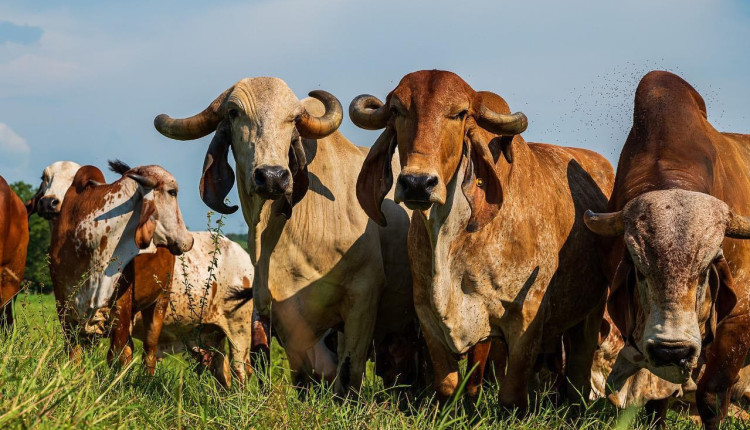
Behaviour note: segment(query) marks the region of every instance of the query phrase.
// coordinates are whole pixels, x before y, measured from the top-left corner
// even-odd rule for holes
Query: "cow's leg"
[[[231,368],[229,358],[225,352],[225,341],[226,337],[223,332],[220,334],[216,334],[214,339],[207,346],[210,351],[211,361],[211,371],[215,379],[225,388],[231,388]]]
[[[143,345],[144,349],[143,356],[143,364],[148,374],[154,375],[157,359],[158,342],[162,330],[164,317],[168,308],[169,300],[169,295],[162,294],[153,305],[141,311],[141,315],[145,333]]]
[[[534,369],[539,353],[541,330],[534,330],[530,328],[518,336],[508,335],[507,339],[517,339],[509,345],[508,354],[507,372],[504,381],[499,390],[499,400],[501,407],[510,410],[517,409],[519,414],[524,415],[528,411],[529,395],[529,387],[531,380],[535,375]]]
[[[739,316],[730,316],[723,320],[717,327],[715,338],[706,351],[706,365],[704,373],[698,383],[696,398],[699,413],[705,429],[717,429],[721,420],[726,416],[730,399],[730,388],[739,380],[739,373],[744,364],[750,345],[750,315],[746,314]]]
[[[307,364],[307,356],[305,351],[297,351],[287,347],[286,351],[289,362],[291,378],[298,394],[300,397],[304,397],[307,393],[313,381],[309,372],[309,367]]]
[[[131,362],[134,346],[131,338],[130,327],[133,315],[133,310],[132,295],[128,289],[118,300],[112,312],[115,324],[111,331],[110,340],[110,346],[107,355],[107,360],[110,365],[118,357],[121,364],[126,365]]]
[[[8,300],[1,305],[2,311],[0,314],[0,330],[4,331],[12,329],[14,323],[12,309],[12,300]],[[5,294],[3,294],[3,301],[4,299]],[[5,287],[0,287],[1,288]]]
[[[467,359],[467,371],[469,372],[468,379],[466,386],[466,393],[471,401],[476,401],[484,379],[485,368],[491,347],[491,340],[488,339],[479,343],[470,349]]]
[[[231,368],[239,383],[243,384],[248,376],[252,374],[252,369],[250,361],[250,356],[252,339],[252,335],[247,329],[246,322],[242,321],[227,321],[226,336],[229,343],[229,360],[231,364]]]
[[[334,390],[337,395],[344,396],[360,389],[365,371],[368,349],[372,342],[378,303],[378,298],[380,291],[379,284],[373,284],[372,277],[363,273],[360,282],[354,281],[351,286],[352,294],[348,309],[341,309],[344,320],[343,342],[339,342],[337,377],[334,384]]]
[[[669,398],[664,398],[666,399],[650,400],[645,404],[645,412],[650,423],[656,428],[662,429],[666,428],[666,418],[669,406]]]
[[[255,309],[252,316],[252,325],[251,334],[252,338],[251,345],[251,363],[256,372],[267,376],[266,372],[269,367],[270,359],[270,346],[271,342],[270,331],[270,322],[268,317],[259,315]]]
[[[20,266],[20,273],[19,270],[19,263],[16,261],[6,267],[0,267],[0,307],[2,312],[0,312],[0,329],[4,330],[8,330],[12,328],[14,323],[12,306],[14,298],[20,290],[21,277],[23,276],[24,260]],[[25,251],[23,254],[25,259]]]
[[[508,353],[506,344],[503,338],[493,338],[491,344],[488,361],[489,366],[485,367],[485,372],[484,379],[490,381],[502,384],[506,374],[507,356]]]
[[[596,348],[604,309],[604,303],[602,303],[581,322],[566,332],[565,339],[570,347],[566,349],[565,362],[565,371],[566,379],[563,385],[563,397],[567,400],[574,403],[585,403],[589,396],[591,389],[591,369]]]
[[[439,339],[431,335],[423,326],[423,333],[425,341],[427,345],[430,360],[432,364],[433,378],[433,384],[436,394],[436,400],[441,404],[445,404],[451,396],[455,394],[459,384],[458,361],[454,355],[449,349],[445,347]]]

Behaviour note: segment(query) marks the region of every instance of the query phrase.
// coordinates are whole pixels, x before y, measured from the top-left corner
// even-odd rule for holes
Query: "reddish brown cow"
[[[527,144],[520,135],[527,127],[526,117],[520,113],[511,115],[506,101],[491,92],[476,92],[456,74],[442,71],[420,71],[405,76],[383,103],[372,96],[360,96],[353,101],[349,112],[356,125],[370,129],[386,128],[367,156],[358,180],[357,193],[360,204],[370,217],[382,224],[381,201],[394,182],[389,160],[398,147],[402,169],[396,183],[395,200],[414,210],[408,238],[409,255],[414,281],[414,301],[434,369],[434,385],[442,398],[453,394],[459,382],[457,356],[492,338],[508,345],[507,373],[499,391],[502,405],[524,409],[535,370],[543,355],[558,352],[563,333],[570,342],[566,373],[571,384],[563,391],[578,400],[577,389],[588,395],[590,369],[606,295],[606,280],[591,250],[597,238],[582,225],[582,212],[590,204],[605,208],[613,177],[611,166],[603,157],[590,151],[542,144]],[[486,345],[473,356],[480,364],[486,356]]]
[[[607,384],[619,390],[629,376],[642,367],[673,383],[683,384],[689,381],[696,367],[705,360],[705,371],[698,381],[696,400],[705,428],[716,429],[727,411],[730,387],[736,382],[750,346],[750,243],[739,239],[750,238],[750,219],[739,215],[750,213],[750,135],[720,133],[708,122],[705,101],[687,82],[672,73],[657,71],[646,74],[636,90],[633,124],[620,158],[614,189],[606,215],[587,212],[585,221],[592,231],[614,240],[607,245],[606,271],[612,283],[608,310],[627,343],[619,354]]]
[[[0,328],[5,328],[13,325],[12,300],[19,291],[24,274],[29,233],[27,213],[24,204],[20,199],[10,188],[4,178],[0,175],[0,311]]]

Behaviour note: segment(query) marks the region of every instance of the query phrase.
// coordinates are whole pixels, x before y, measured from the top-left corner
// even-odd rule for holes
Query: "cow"
[[[612,283],[607,308],[627,344],[619,353],[607,383],[616,390],[638,369],[646,368],[659,377],[676,384],[687,383],[699,363],[705,361],[705,370],[697,382],[696,402],[704,427],[716,429],[728,410],[730,387],[736,382],[750,346],[749,278],[750,260],[750,243],[741,239],[750,238],[750,219],[742,215],[750,212],[750,177],[746,174],[750,161],[750,135],[720,133],[708,122],[705,102],[696,90],[681,78],[669,72],[653,71],[643,77],[635,92],[633,124],[620,156],[614,188],[606,213],[586,212],[585,224],[603,238],[605,272]]]
[[[0,175],[0,329],[7,329],[13,326],[13,319],[12,300],[19,292],[25,269],[29,231],[27,215],[24,204],[8,185],[4,178]]]
[[[129,170],[121,179],[111,184],[105,184],[101,171],[93,166],[83,166],[76,173],[72,183],[64,196],[65,204],[61,206],[52,228],[50,254],[50,269],[58,312],[71,357],[76,358],[81,352],[81,348],[95,336],[103,334],[102,325],[109,317],[109,311],[118,299],[118,282],[131,261],[139,254],[158,252],[157,246],[165,247],[170,254],[179,255],[192,249],[194,239],[184,226],[177,201],[177,183],[170,173],[158,166],[144,166]],[[124,348],[128,345],[118,345],[113,341],[108,358],[112,359],[113,348]],[[171,270],[172,265],[162,264]]]
[[[110,330],[111,341],[108,357],[111,361],[118,356],[124,364],[132,358],[131,322],[133,323],[132,336],[144,342],[144,365],[149,373],[153,374],[157,358],[167,353],[176,353],[186,349],[202,360],[222,385],[227,386],[231,384],[229,368],[241,382],[249,372],[249,363],[250,323],[252,319],[252,302],[243,305],[235,296],[240,291],[251,287],[253,275],[249,257],[240,246],[225,237],[207,232],[192,232],[195,241],[192,249],[177,260],[166,248],[158,248],[155,253],[139,254],[126,268],[118,286],[118,298],[108,322],[102,321],[96,332],[101,334]],[[45,168],[39,189],[29,209],[48,220],[53,228],[64,200],[64,196],[80,166],[74,162],[58,161]],[[131,168],[118,160],[110,163],[110,169],[125,176]],[[224,351],[224,338],[229,341],[231,355],[210,360],[216,351]],[[213,263],[215,280],[210,282],[208,269]],[[102,183],[104,178],[97,175]]]
[[[520,135],[527,127],[527,118],[521,113],[511,114],[505,100],[492,92],[475,91],[455,73],[427,69],[406,75],[383,102],[371,95],[360,95],[351,102],[349,113],[353,122],[363,129],[385,129],[370,150],[357,180],[357,198],[365,212],[382,226],[388,221],[381,211],[381,201],[395,182],[389,159],[397,148],[402,169],[396,180],[395,199],[413,210],[408,239],[408,253],[414,280],[414,302],[433,366],[435,388],[440,401],[454,394],[459,381],[457,356],[478,347],[486,351],[489,340],[507,345],[507,370],[498,395],[502,407],[525,410],[531,383],[543,355],[559,351],[563,334],[570,341],[565,370],[568,383],[560,391],[571,400],[588,395],[590,370],[608,284],[591,250],[597,239],[582,223],[583,210],[590,205],[604,208],[614,179],[612,168],[604,158],[592,151],[526,142]],[[483,351],[475,361],[482,363]]]
[[[337,131],[343,117],[342,106],[333,95],[319,89],[310,93],[311,97],[300,101],[283,80],[276,78],[260,77],[243,79],[222,93],[201,113],[187,119],[173,119],[163,113],[153,121],[157,131],[170,138],[181,140],[195,139],[216,132],[208,148],[200,184],[200,193],[204,202],[215,211],[226,214],[236,212],[237,206],[228,206],[223,202],[235,181],[234,172],[227,159],[231,147],[237,165],[236,177],[243,215],[249,227],[248,246],[255,270],[253,293],[256,309],[285,348],[296,385],[302,389],[319,376],[310,373],[311,363],[305,353],[331,329],[338,329],[336,374],[322,376],[326,380],[334,379],[334,391],[341,396],[356,393],[361,384],[370,347],[375,336],[375,349],[386,353],[392,349],[400,355],[418,341],[418,336],[408,334],[415,329],[410,277],[406,255],[406,238],[409,220],[408,212],[389,199],[382,207],[391,223],[388,228],[378,228],[356,204],[355,186],[358,170],[366,155]],[[390,364],[414,362],[399,357]],[[385,372],[401,376],[409,372]]]

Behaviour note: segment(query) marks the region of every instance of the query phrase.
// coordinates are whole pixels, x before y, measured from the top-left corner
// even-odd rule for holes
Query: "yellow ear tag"
[[[479,178],[477,178],[476,181],[476,185],[481,188],[484,184],[484,183],[483,179]]]

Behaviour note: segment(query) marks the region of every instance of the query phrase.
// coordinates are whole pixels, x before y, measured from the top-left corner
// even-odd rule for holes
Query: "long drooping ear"
[[[302,138],[295,129],[292,139],[289,151],[289,167],[292,177],[293,188],[291,194],[286,196],[280,212],[289,220],[291,217],[293,206],[297,204],[304,197],[308,190],[309,186],[309,181],[307,165],[307,159],[302,142]]]
[[[231,129],[228,120],[222,120],[219,124],[207,151],[204,162],[203,171],[199,186],[200,195],[205,204],[215,211],[224,214],[232,214],[238,210],[238,206],[227,206],[224,202],[224,200],[233,186],[235,178],[234,172],[228,161],[228,155],[231,144]]]
[[[736,305],[738,296],[730,268],[725,258],[722,256],[713,263],[718,276],[718,291],[715,292],[715,306],[717,317],[717,322],[719,322],[729,315]]]
[[[635,310],[633,305],[635,285],[636,280],[634,274],[632,263],[628,257],[624,257],[620,262],[616,270],[610,289],[607,306],[608,313],[623,337],[627,340],[631,336],[635,326]]]
[[[137,228],[135,234],[135,243],[139,249],[144,249],[148,248],[153,238],[156,226],[156,222],[152,219],[156,211],[155,204],[152,199],[144,199],[142,202],[141,212]]]
[[[356,193],[360,205],[368,216],[381,226],[386,226],[387,222],[381,208],[382,201],[393,185],[393,174],[391,166],[391,161],[396,145],[395,132],[389,123],[381,134],[372,147],[366,157],[357,180]]]
[[[43,193],[42,184],[31,199],[25,203],[25,207],[27,212],[27,218],[37,212],[38,200],[42,197]]]
[[[467,232],[474,232],[482,228],[494,218],[502,205],[503,199],[503,193],[502,184],[495,167],[495,162],[488,146],[488,138],[485,132],[477,127],[470,117],[467,121],[467,135],[464,143],[465,147],[464,152],[468,154],[470,162],[466,169],[462,184],[462,190],[468,201],[471,208],[471,216],[466,228]]]

